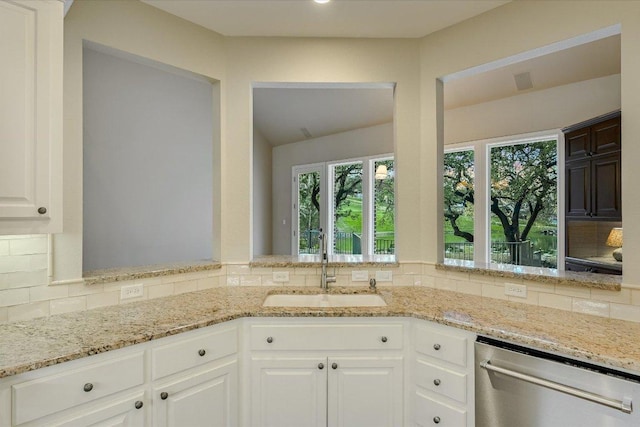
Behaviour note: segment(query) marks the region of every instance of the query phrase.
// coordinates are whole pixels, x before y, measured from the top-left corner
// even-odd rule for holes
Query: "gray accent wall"
[[[84,47],[83,55],[83,271],[89,270],[212,259],[213,190],[213,85],[203,79],[189,77]]]

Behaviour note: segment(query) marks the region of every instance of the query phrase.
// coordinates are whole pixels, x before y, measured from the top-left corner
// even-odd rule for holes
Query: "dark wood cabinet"
[[[620,113],[618,112],[565,129],[565,169],[566,191],[566,215],[567,219],[574,218],[600,220],[621,220],[621,138]]]

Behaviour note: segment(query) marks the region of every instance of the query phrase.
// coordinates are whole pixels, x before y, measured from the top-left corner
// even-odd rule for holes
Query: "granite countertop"
[[[221,269],[221,263],[217,261],[205,260],[201,261],[165,264],[131,267],[127,267],[97,270],[85,272],[83,275],[84,282],[89,285],[93,284],[108,283],[120,281],[135,280],[179,274]]]
[[[599,274],[583,272],[566,271],[541,267],[522,266],[507,264],[484,264],[471,261],[446,259],[444,263],[436,264],[436,269],[480,274],[488,276],[529,280],[546,283],[570,286],[585,287],[607,290],[620,291],[622,282],[622,276],[618,275]]]
[[[278,267],[282,268],[295,267],[319,267],[322,261],[320,254],[303,254],[298,256],[282,255],[275,255],[261,256],[253,259],[250,263],[250,267]],[[399,265],[394,255],[330,255],[327,263],[329,267],[365,267],[369,266],[382,267],[396,267]]]
[[[250,287],[222,287],[151,300],[5,324],[0,329],[0,378],[83,357],[243,317],[383,317],[394,316],[419,318],[522,344],[592,362],[640,373],[640,323],[616,320],[523,304],[422,287],[380,287],[378,292],[387,302],[387,307],[301,308],[261,307],[266,295],[276,293],[319,293],[317,288]],[[369,292],[364,288],[349,288],[331,288],[331,293],[350,293]]]

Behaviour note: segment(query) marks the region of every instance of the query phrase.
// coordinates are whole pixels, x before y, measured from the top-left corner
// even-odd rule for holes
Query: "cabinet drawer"
[[[465,367],[467,362],[467,338],[453,334],[445,333],[428,328],[416,328],[416,334],[415,339],[416,351],[435,358],[458,365]]]
[[[433,365],[423,360],[416,360],[416,383],[418,386],[455,400],[461,403],[466,403],[466,387],[467,375],[456,372]]]
[[[192,368],[237,352],[238,345],[236,328],[228,328],[230,329],[219,330],[190,338],[180,340],[152,349],[152,379],[157,379],[185,370]]]
[[[18,384],[12,386],[13,400],[13,424],[20,424],[112,394],[144,383],[144,363],[143,352],[127,356],[115,358],[105,362],[83,366],[56,375],[52,375]]]
[[[430,426],[447,427],[462,427],[467,425],[467,411],[438,402],[418,392],[415,399],[415,425],[422,427]]]
[[[400,350],[403,346],[403,326],[399,324],[373,325],[255,325],[251,326],[251,350],[354,350],[371,349],[375,350],[386,349]]]

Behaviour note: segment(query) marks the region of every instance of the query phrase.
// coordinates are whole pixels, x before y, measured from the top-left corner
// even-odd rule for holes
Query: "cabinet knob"
[[[318,365],[318,369],[322,370],[324,368],[324,364],[323,363],[319,363]]]
[[[205,356],[206,352],[204,349],[202,349],[198,350],[199,357],[200,356]]]
[[[439,424],[441,420],[439,416],[435,416],[433,419],[433,421],[435,424]]]
[[[437,351],[441,349],[441,345],[437,343],[433,345],[434,350],[436,350]]]
[[[84,391],[86,392],[90,392],[93,388],[93,384],[91,383],[86,383],[83,388]]]
[[[166,400],[168,397],[168,393],[166,392],[162,392],[160,395],[160,396],[162,400]]]
[[[268,342],[266,343],[272,343],[273,341],[273,337],[267,337],[266,341]]]
[[[439,386],[441,384],[441,380],[439,379],[434,379],[433,383],[434,383],[435,386]]]
[[[143,406],[143,402],[141,401],[136,401],[134,405],[136,409],[141,409]]]
[[[389,340],[388,339],[386,336],[382,336],[381,339],[382,342],[385,343]]]
[[[334,370],[338,368],[338,364],[336,363],[332,363],[332,369],[334,369]]]
[[[588,156],[591,157],[595,154],[591,151],[589,153],[588,151]]]
[[[42,215],[47,213],[47,211],[46,207],[41,207],[39,208],[38,208],[37,212]]]

